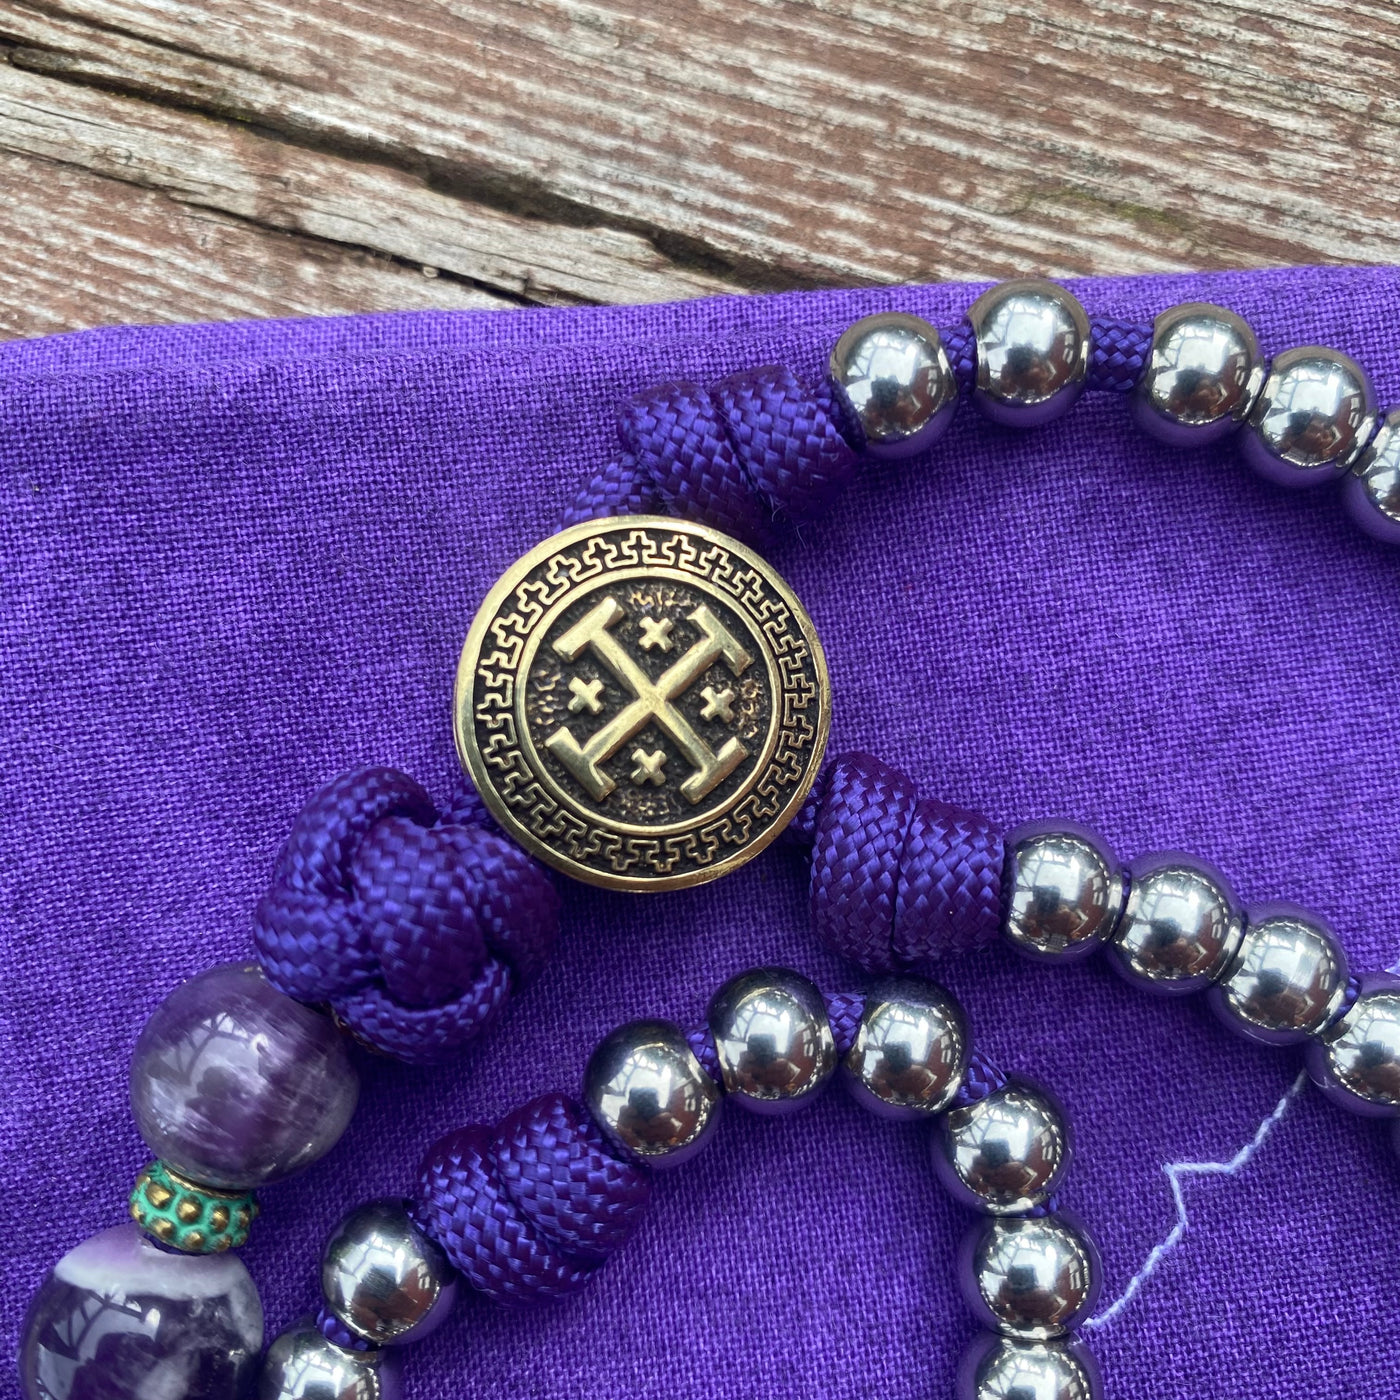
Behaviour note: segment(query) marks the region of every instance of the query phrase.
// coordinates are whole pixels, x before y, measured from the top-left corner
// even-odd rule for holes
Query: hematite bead
[[[658,1167],[676,1166],[690,1159],[706,1144],[717,1125],[721,1100],[720,1088],[699,1063],[679,1027],[661,1020],[638,1020],[615,1029],[594,1049],[584,1075],[584,1101],[590,1113],[608,1138],[631,1156]]]
[[[991,420],[1015,427],[1037,427],[1067,413],[1084,391],[1090,351],[1090,325],[1079,301],[1060,285],[1043,279],[1016,279],[996,285],[978,297],[967,313],[977,345],[976,405]]]
[[[1306,486],[1339,477],[1351,467],[1366,445],[1376,423],[1376,398],[1368,375],[1351,357],[1325,347],[1307,346],[1288,351],[1275,358],[1252,412],[1241,444],[1245,458],[1258,473],[1277,484],[1292,487]]]
[[[163,1244],[192,1254],[214,1253],[243,1246],[258,1211],[257,1199],[250,1193],[224,1192],[189,1181],[171,1170],[164,1162],[153,1162],[139,1174],[129,1198],[130,1213],[140,1228]]]
[[[955,1199],[968,1207],[993,1214],[1019,1214],[1040,1205],[1053,1193],[1067,1170],[1071,1154],[1071,1140],[1067,1120],[1055,1100],[1046,1091],[1021,1080],[1014,1080],[975,1103],[949,1112],[934,1126],[932,1158],[936,1174]]]
[[[960,1253],[960,1278],[966,1300],[982,1324],[1023,1340],[1047,1340],[1063,1335],[1086,1317],[1097,1299],[1101,1272],[1097,1249],[1077,1221],[1058,1213],[1040,1217],[990,1218],[973,1227],[964,1238]]]
[[[1307,1060],[1310,1076],[1327,1097],[1353,1112],[1364,1116],[1389,1117],[1400,1115],[1400,977],[1390,973],[1369,973],[1360,978],[1356,1000],[1343,1016],[1307,1046]]]
[[[315,1162],[336,1144],[354,1113],[359,1082],[341,1036],[329,1018],[275,990],[253,963],[216,966],[177,987],[149,1018],[136,1044],[130,1072],[130,1100],[139,1130],[151,1150],[183,1176],[215,1187],[247,1190],[287,1176]]]
[[[1275,903],[1249,911],[1240,947],[1229,967],[1207,994],[1212,1008],[1226,1025],[1248,1038],[1268,1044],[1300,1043],[1324,1028],[1339,1011],[1348,982],[1347,959],[1323,921],[1296,906]]]
[[[1050,1342],[1022,1342],[993,1333],[982,1333],[964,1355],[958,1370],[956,1400],[1101,1400],[1103,1390],[1100,1370],[1088,1348],[1078,1341]]]
[[[1203,989],[1228,966],[1239,945],[1244,923],[1229,883],[1212,864],[1180,853],[1168,852],[1143,857],[1130,863],[1130,888],[1124,912],[1108,948],[1115,967],[1130,981],[1164,994],[1184,994]]]
[[[1105,842],[1088,828],[1068,822],[1039,822],[1017,828],[1006,839],[1007,856],[1003,885],[1005,904],[1002,931],[1016,948],[1034,959],[1070,961],[1091,953],[1112,933],[1123,904],[1123,870]]]
[[[257,1400],[401,1400],[401,1353],[394,1349],[346,1350],[327,1339],[314,1325],[304,1323],[284,1332],[274,1340],[264,1360]]]
[[[955,1000],[936,983],[914,978],[899,978],[880,983],[867,992],[855,1040],[842,1061],[843,1078],[858,1101],[877,1115],[897,1119],[920,1119],[942,1111],[957,1092],[967,1065],[968,1040],[965,1016]]]
[[[949,427],[957,404],[957,387],[937,329],[922,319],[905,313],[883,312],[859,320],[844,332],[831,352],[828,372],[836,392],[860,425],[867,454],[876,459],[897,459],[915,455],[932,446]]]
[[[1194,446],[1214,442],[1238,429],[1252,408],[1264,381],[1263,361],[1254,333],[1243,319],[1225,308],[1206,303],[1187,303],[1164,310],[1154,321],[1152,349],[1147,366],[1133,393],[1130,410],[1135,421],[1153,437],[1176,446]]]
[[[100,1232],[66,1254],[44,1279],[31,1304],[21,1332],[18,1373],[27,1400],[243,1400],[253,1377],[263,1337],[263,1313],[255,1286],[242,1262],[232,1255],[200,1256],[162,1252],[130,1223]]]
[[[794,971],[780,968],[757,968],[729,980],[713,997],[706,1017],[714,1038],[725,1089],[734,1101],[755,1112],[775,1114],[793,1111],[813,1100],[826,1085],[837,1064],[836,1048],[821,993],[809,980]]]
[[[456,1299],[457,1277],[442,1249],[419,1230],[409,1217],[402,1200],[388,1199],[365,1202],[342,1219],[328,1239],[322,1254],[321,1283],[326,1305],[353,1335],[377,1345],[417,1342],[437,1328],[449,1315]]]
[[[1400,407],[1387,414],[1344,486],[1345,503],[1349,513],[1359,527],[1378,540],[1391,545],[1400,544]]]

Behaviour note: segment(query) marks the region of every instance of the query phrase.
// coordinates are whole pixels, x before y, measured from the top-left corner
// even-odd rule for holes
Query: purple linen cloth
[[[401,765],[445,799],[454,771],[448,699],[456,656],[475,605],[504,566],[547,532],[584,476],[608,457],[620,398],[673,376],[705,381],[777,359],[809,374],[850,319],[889,306],[952,323],[978,289],[941,285],[604,310],[362,317],[338,321],[101,331],[0,347],[0,928],[4,1291],[0,1295],[0,1395],[14,1393],[14,1342],[24,1303],[54,1258],[122,1215],[131,1177],[147,1158],[126,1109],[126,1063],[145,1014],[181,977],[250,951],[250,912],[299,803],[333,773],[364,761]],[[832,753],[863,747],[902,767],[928,792],[1010,822],[1060,813],[1098,824],[1124,855],[1181,846],[1217,860],[1247,901],[1293,898],[1333,920],[1357,969],[1398,961],[1400,559],[1351,528],[1334,493],[1288,494],[1256,481],[1226,449],[1180,454],[1134,433],[1120,396],[1098,395],[1055,426],[1023,437],[964,413],[930,460],[867,470],[840,510],[774,555],[824,635],[836,697]],[[1137,1289],[1090,1337],[1116,1399],[1388,1397],[1400,1390],[1400,1168],[1383,1130],[1293,1089],[1300,1058],[1234,1040],[1198,1000],[1164,1004],[1125,986],[1101,963],[1048,969],[997,951],[946,968],[989,1054],[1054,1086],[1074,1117],[1079,1151],[1062,1198],[1098,1231],[1108,1272],[1101,1311]],[[785,1121],[731,1114],[710,1154],[660,1183],[649,1221],[585,1297],[531,1314],[497,1312],[477,1298],[407,1359],[409,1400],[949,1397],[957,1358],[974,1333],[952,1270],[965,1219],[935,1185],[919,1130],[879,1123],[839,1093]],[[265,1297],[270,1334],[315,1304],[319,1242],[353,1202],[407,1189],[424,1147],[445,1128],[498,1116],[547,1088],[574,1088],[591,1044],[618,1021],[647,1013],[694,1023],[719,980],[760,959],[803,967],[831,990],[857,985],[811,938],[800,857],[777,851],[704,890],[644,898],[569,889],[559,955],[473,1060],[435,1073],[366,1062],[362,1108],[338,1150],[298,1179],[270,1189],[245,1257]],[[1142,318],[1180,299],[1217,299],[1252,318],[1266,351],[1321,341],[1359,356],[1388,404],[1400,398],[1400,271],[1361,268],[1081,282],[1090,313]],[[1234,1173],[1172,1165],[1240,1161]]]

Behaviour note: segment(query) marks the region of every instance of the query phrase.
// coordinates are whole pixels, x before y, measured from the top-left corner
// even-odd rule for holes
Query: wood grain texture
[[[148,191],[267,233],[269,258],[288,258],[287,239],[443,269],[443,305],[467,291],[518,301],[644,300],[721,290],[1000,275],[1029,270],[1060,274],[1315,261],[1400,261],[1400,9],[1389,0],[1315,0],[1263,10],[1251,0],[1182,0],[1168,9],[1127,0],[664,0],[215,0],[201,4],[156,0],[0,0],[0,150]],[[2,273],[11,333],[32,333],[24,287]],[[75,324],[98,319],[75,295],[64,303]],[[166,315],[210,314],[173,298]]]

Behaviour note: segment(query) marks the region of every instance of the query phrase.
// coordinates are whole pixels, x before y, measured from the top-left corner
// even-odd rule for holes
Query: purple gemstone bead
[[[247,1190],[290,1175],[322,1157],[338,1141],[354,1112],[359,1083],[341,1035],[328,1017],[274,990],[255,964],[229,964],[212,968],[178,987],[152,1014],[137,1041],[130,1074],[130,1101],[141,1135],[154,1153],[181,1174],[201,1184]]]
[[[263,1312],[255,1287],[243,1263],[230,1254],[199,1256],[162,1252],[131,1223],[98,1233],[66,1254],[45,1278],[32,1302],[21,1333],[18,1371],[26,1400],[244,1400],[252,1383],[263,1338]]]
[[[1357,997],[1346,1013],[1307,1046],[1306,1059],[1311,1078],[1328,1098],[1357,1115],[1376,1117],[1400,1117],[1400,975],[1374,971],[1359,978]]]

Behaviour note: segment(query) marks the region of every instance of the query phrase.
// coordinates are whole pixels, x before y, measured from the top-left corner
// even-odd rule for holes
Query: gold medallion
[[[762,851],[794,817],[817,775],[829,733],[831,693],[824,655],[809,616],[781,578],[756,553],[710,527],[644,516],[604,519],[575,526],[541,543],[516,563],[491,590],[471,624],[458,669],[454,702],[454,731],[459,757],[486,804],[506,832],[536,856],[576,879],[616,889],[659,891],[699,884],[731,871]]]

